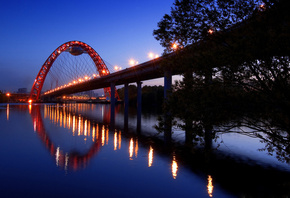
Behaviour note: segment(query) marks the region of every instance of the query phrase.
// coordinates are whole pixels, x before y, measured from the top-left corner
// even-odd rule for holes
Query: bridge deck
[[[92,79],[75,85],[60,89],[48,94],[41,96],[44,97],[52,97],[80,92],[97,89],[100,89],[105,87],[109,87],[113,81],[117,86],[122,84],[148,80],[163,77],[164,75],[161,69],[160,64],[163,58],[161,57],[156,59],[122,70],[115,72],[105,76]]]

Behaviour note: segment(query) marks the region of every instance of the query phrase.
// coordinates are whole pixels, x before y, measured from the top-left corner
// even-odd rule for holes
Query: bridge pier
[[[172,120],[171,113],[169,112],[164,112],[164,139],[166,143],[170,143],[172,138]],[[164,74],[164,100],[165,104],[168,100],[168,96],[169,97],[171,93],[172,81],[172,72],[170,71],[165,71]]]
[[[124,88],[124,128],[127,129],[128,127],[128,112],[129,110],[128,111],[129,107],[129,90],[128,92],[129,86],[128,87],[129,83],[125,83]]]
[[[165,71],[164,74],[164,100],[166,101],[170,95],[172,84],[172,72],[170,71]]]
[[[128,91],[129,87],[128,89],[129,86],[128,85],[130,84],[126,83],[125,82],[124,89],[124,113],[125,115],[128,114],[129,102],[129,89]]]
[[[137,132],[140,132],[141,128],[141,121],[142,105],[142,83],[143,82],[139,81],[137,83]]]
[[[206,151],[210,151],[212,149],[213,133],[213,126],[209,124],[207,124],[204,126],[205,130],[205,149]]]
[[[115,122],[115,82],[111,82],[110,91],[111,89],[111,103],[110,101],[111,106],[110,123],[114,124]]]

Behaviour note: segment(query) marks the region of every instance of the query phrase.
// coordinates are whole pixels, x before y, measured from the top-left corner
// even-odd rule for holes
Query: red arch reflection
[[[31,112],[31,116],[33,123],[34,130],[36,131],[40,138],[42,140],[52,156],[55,156],[56,163],[57,165],[66,169],[71,167],[74,171],[81,168],[85,168],[87,166],[90,159],[97,154],[100,149],[102,140],[101,136],[102,134],[98,132],[99,129],[92,131],[92,138],[94,138],[94,143],[86,154],[83,155],[79,153],[74,152],[72,153],[64,153],[60,148],[55,146],[47,134],[41,114],[41,106],[39,105],[32,105],[34,106],[30,106]]]

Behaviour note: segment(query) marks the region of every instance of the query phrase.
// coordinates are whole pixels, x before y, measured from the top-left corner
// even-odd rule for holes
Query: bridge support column
[[[115,122],[115,82],[111,82],[110,91],[111,89],[111,110],[110,119],[110,123],[114,124]]]
[[[213,134],[212,129],[213,131],[213,126],[209,124],[207,124],[204,126],[205,130],[205,147],[206,151],[210,151],[212,148]]]
[[[170,71],[165,71],[164,76],[164,98],[165,102],[168,98],[168,97],[170,94],[171,89],[172,85],[172,72]]]
[[[137,132],[140,132],[141,126],[141,121],[142,105],[142,82],[138,81],[137,84]]]
[[[130,84],[126,83],[125,82],[124,89],[124,128],[127,129],[128,127],[128,116],[129,100],[129,93],[128,88],[129,90],[128,85]]]
[[[172,135],[172,118],[171,113],[166,111],[165,113],[164,111],[164,139],[166,144],[170,144],[171,143]],[[165,71],[164,76],[164,102],[167,103],[168,101],[168,97],[169,97],[171,93],[172,81],[172,72],[170,71]]]

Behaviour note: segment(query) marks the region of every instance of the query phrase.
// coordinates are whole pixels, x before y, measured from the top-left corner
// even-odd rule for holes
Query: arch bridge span
[[[92,47],[85,43],[80,41],[70,41],[61,45],[53,51],[42,66],[36,78],[35,79],[31,90],[29,99],[33,101],[37,101],[40,99],[42,88],[48,73],[53,66],[53,64],[62,52],[69,52],[73,55],[75,56],[79,55],[83,53],[87,53],[93,61],[99,74],[99,76],[105,76],[109,74],[110,74],[110,72],[102,59],[99,55]],[[105,95],[110,95],[111,93],[110,88],[106,87],[104,89]]]

